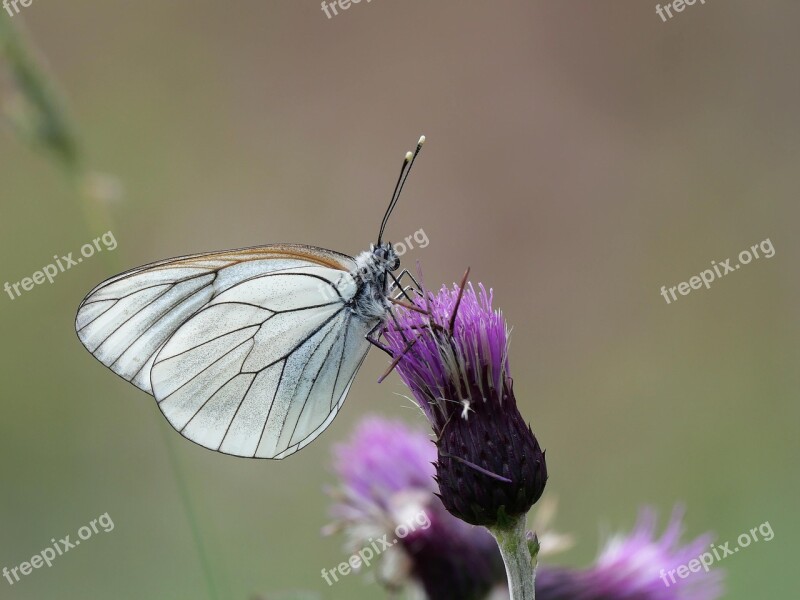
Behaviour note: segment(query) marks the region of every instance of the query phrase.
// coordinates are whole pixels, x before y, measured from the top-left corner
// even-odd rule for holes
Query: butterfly
[[[158,407],[175,430],[188,439],[208,449],[235,456],[280,459],[295,453],[319,436],[335,418],[372,343],[385,349],[376,338],[390,316],[394,289],[405,293],[400,281],[407,271],[394,275],[401,263],[391,243],[382,241],[385,228],[424,140],[422,135],[414,152],[407,153],[375,244],[355,257],[308,245],[278,244],[178,257],[137,267],[99,283],[82,301],[76,315],[76,332],[83,345],[105,366],[156,399]]]

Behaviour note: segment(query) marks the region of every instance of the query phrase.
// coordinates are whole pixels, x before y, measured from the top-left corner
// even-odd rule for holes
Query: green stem
[[[535,600],[535,564],[530,552],[526,535],[526,515],[523,515],[506,527],[497,527],[489,529],[498,544],[506,569],[510,600]]]
[[[173,444],[174,431],[168,426],[162,423],[160,428],[164,435],[164,440],[175,480],[183,505],[185,514],[192,534],[206,582],[211,600],[218,600],[219,597],[211,566],[193,506],[190,492],[182,472],[176,451]]]

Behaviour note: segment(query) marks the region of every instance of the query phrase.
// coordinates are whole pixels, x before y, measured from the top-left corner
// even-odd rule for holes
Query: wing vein
[[[215,396],[221,390],[229,383],[242,373],[237,373],[231,377],[227,380],[214,391],[193,414],[187,422],[181,429],[179,432],[182,433],[188,426],[193,420],[205,407]]]
[[[308,387],[303,404],[299,412],[292,431],[289,437],[289,444],[295,432],[300,419],[311,395],[315,383],[325,365],[337,340],[334,340],[319,368],[314,376],[311,380],[311,385]],[[319,350],[325,341],[336,328],[331,328],[323,337],[309,357],[300,375],[301,378],[307,367],[311,360]],[[284,415],[278,435],[279,439],[282,434],[285,427],[289,412]],[[291,401],[294,402],[297,398],[294,392]]]
[[[276,364],[281,361],[289,358],[295,352],[306,342],[328,324],[332,320],[338,316],[344,308],[344,306],[338,310],[312,331],[291,350],[281,357],[274,360],[260,369],[253,371],[243,371],[243,373],[258,373]]]
[[[166,395],[159,401],[159,404],[166,400],[176,392],[180,390],[199,376],[208,369],[218,363],[222,359],[246,343],[254,341],[252,336],[247,338],[229,350],[220,355],[219,357],[208,365],[204,367],[196,373],[189,379],[177,388]],[[240,369],[238,374],[244,374]]]
[[[136,343],[156,325],[163,319],[176,307],[186,301],[191,299],[205,291],[205,286],[185,297],[180,299],[159,314],[155,320],[129,343],[112,364],[114,364]],[[153,302],[144,307],[134,315],[133,315],[118,327],[98,345],[98,348],[126,323],[128,322]],[[199,309],[191,315],[197,314]],[[170,292],[171,288],[164,293]],[[161,297],[163,294],[154,300],[154,301]]]
[[[164,293],[169,292],[174,286],[199,277],[210,275],[213,273],[203,273],[194,275],[169,283],[160,283],[148,286],[141,287],[121,296],[82,302],[80,308],[93,304],[101,302],[105,302],[113,300],[114,304],[100,314],[91,321],[77,330],[79,332],[83,330],[103,314],[115,306],[121,300],[130,296],[141,292],[145,290],[163,286],[166,285],[170,286]],[[163,294],[151,299],[151,303],[163,295]],[[148,304],[141,309],[147,308]],[[214,279],[209,283],[213,283]]]
[[[271,401],[258,442],[255,447],[254,456],[258,453],[258,449],[262,443],[267,424],[279,390],[282,382],[285,371],[286,366],[286,362],[285,360],[283,366],[282,364],[281,372],[278,378],[272,400]]]
[[[256,323],[249,325],[226,331],[221,334],[180,352],[170,356],[160,361],[164,363],[192,351],[205,345],[218,340],[230,334],[245,330],[254,327],[260,327],[270,319],[274,315],[269,315],[260,325]],[[257,332],[254,332],[254,335],[249,338],[251,341]]]

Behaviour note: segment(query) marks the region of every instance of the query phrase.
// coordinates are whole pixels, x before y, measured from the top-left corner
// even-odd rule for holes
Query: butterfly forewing
[[[187,438],[213,450],[247,457],[282,458],[301,448],[325,429],[338,411],[369,346],[364,337],[376,325],[354,315],[345,304],[356,292],[351,257],[313,247],[280,245],[190,256],[143,266],[107,280],[92,291],[80,306],[75,325],[82,343],[107,367],[154,396],[169,422]]]

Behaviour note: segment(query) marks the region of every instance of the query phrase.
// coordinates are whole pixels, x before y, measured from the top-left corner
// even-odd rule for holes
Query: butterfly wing
[[[375,326],[354,315],[345,304],[355,293],[356,285],[349,273],[355,267],[351,257],[312,247],[282,245],[190,256],[148,265],[111,278],[94,289],[81,304],[76,321],[79,338],[98,359],[127,380],[155,396],[168,421],[187,438],[213,450],[240,456],[275,458],[287,456],[313,440],[333,420],[369,347],[364,337]]]
[[[104,281],[92,290],[81,303],[76,316],[76,329],[79,339],[94,356],[113,371],[142,390],[152,394],[150,382],[150,370],[156,353],[181,324],[220,294],[247,278],[284,269],[308,266],[321,266],[350,272],[354,264],[350,257],[322,249],[298,245],[273,245],[213,253],[192,255],[153,263],[133,269]]]
[[[237,456],[280,458],[291,454],[312,440],[332,421],[369,346],[364,337],[373,326],[354,315],[341,298],[324,300],[328,294],[320,294],[320,284],[334,286],[343,273],[325,268],[299,268],[267,274],[247,280],[227,290],[178,329],[156,356],[151,374],[153,391],[161,410],[176,430],[189,439],[208,448]]]

